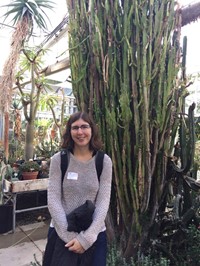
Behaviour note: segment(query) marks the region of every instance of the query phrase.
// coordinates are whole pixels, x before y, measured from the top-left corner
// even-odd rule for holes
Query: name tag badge
[[[67,176],[67,179],[74,180],[78,180],[78,173],[73,172],[69,172]]]

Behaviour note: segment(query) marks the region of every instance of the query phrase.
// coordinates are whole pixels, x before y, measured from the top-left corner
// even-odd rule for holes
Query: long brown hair
[[[73,150],[74,146],[74,142],[71,136],[71,124],[80,119],[82,119],[90,125],[92,132],[91,141],[90,139],[89,148],[92,151],[97,151],[102,148],[102,142],[100,138],[97,126],[94,122],[91,116],[84,112],[78,112],[73,114],[72,114],[67,122],[66,129],[66,130],[63,136],[63,142],[61,147],[66,149],[67,148]]]

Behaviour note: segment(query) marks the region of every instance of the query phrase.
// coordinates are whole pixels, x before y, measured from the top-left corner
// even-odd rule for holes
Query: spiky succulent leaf
[[[15,25],[18,21],[22,20],[25,15],[28,19],[29,23],[34,21],[37,25],[38,27],[42,29],[46,29],[47,27],[46,21],[45,21],[44,17],[48,19],[50,23],[50,21],[47,14],[46,14],[45,10],[52,10],[54,7],[55,3],[51,1],[45,0],[16,0],[11,3],[7,5],[4,5],[4,7],[12,8],[7,12],[4,14],[6,20],[10,15],[15,15],[12,19],[13,25]]]

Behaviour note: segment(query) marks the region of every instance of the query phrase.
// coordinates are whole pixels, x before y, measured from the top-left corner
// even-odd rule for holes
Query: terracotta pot
[[[37,179],[38,173],[39,172],[22,172],[23,180],[28,180]]]

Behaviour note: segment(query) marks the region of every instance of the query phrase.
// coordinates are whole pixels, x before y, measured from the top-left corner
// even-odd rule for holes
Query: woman
[[[48,200],[48,205],[54,227],[59,237],[63,242],[60,246],[64,245],[69,254],[75,259],[74,265],[79,265],[106,266],[106,235],[105,220],[110,201],[112,169],[112,162],[108,155],[104,155],[102,172],[99,181],[98,179],[95,164],[95,154],[103,147],[99,137],[96,125],[88,114],[81,112],[71,115],[67,123],[66,131],[63,137],[63,143],[62,148],[69,149],[69,162],[67,170],[62,184],[61,180],[60,157],[60,152],[56,153],[51,160],[49,177]],[[68,232],[68,224],[66,216],[78,207],[85,203],[88,200],[92,201],[95,206],[91,224],[87,230],[79,232]],[[54,250],[53,259],[53,264],[60,266],[63,263],[58,261],[62,256],[59,252],[59,248]],[[65,261],[65,265],[72,266],[72,262]],[[89,259],[86,255],[89,254]]]

